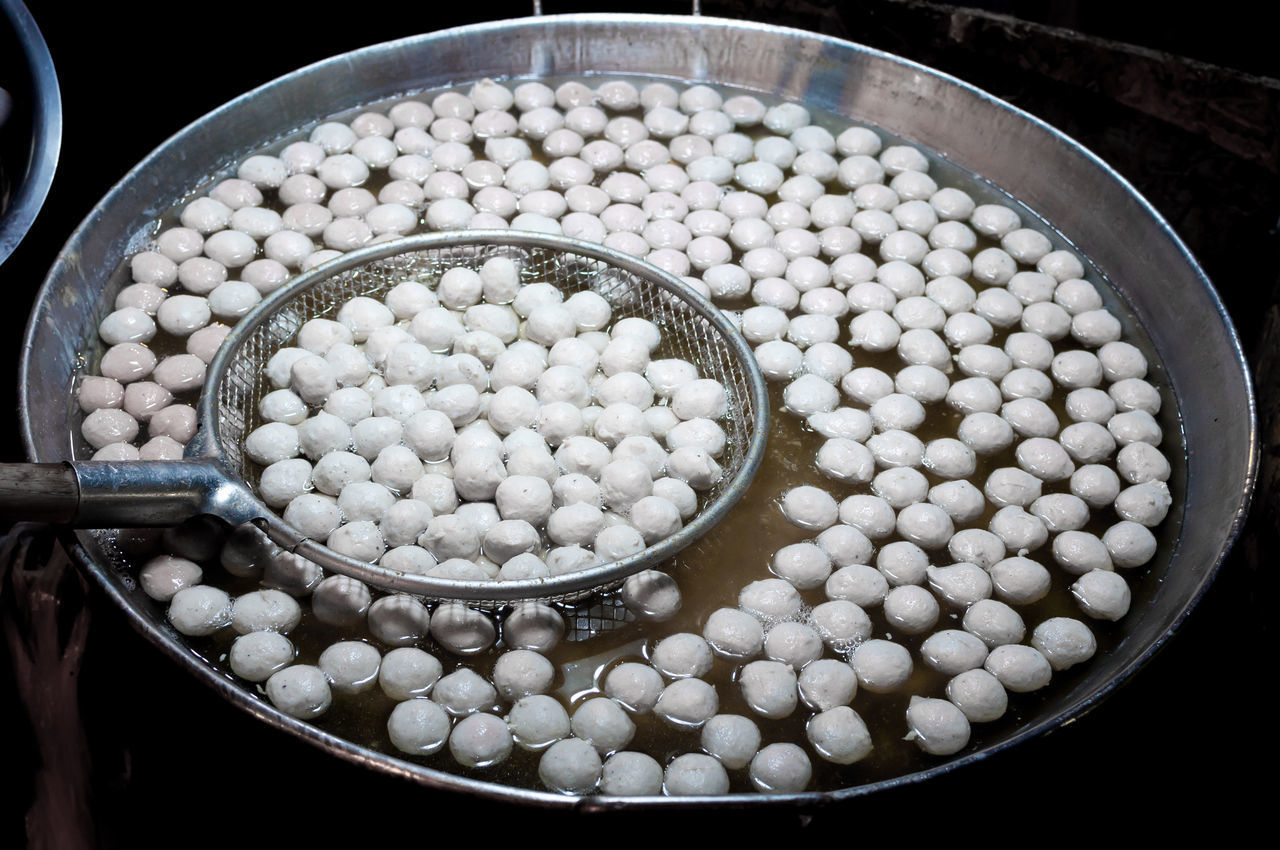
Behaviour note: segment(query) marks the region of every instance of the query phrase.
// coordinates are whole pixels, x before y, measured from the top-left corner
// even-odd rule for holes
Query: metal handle
[[[201,514],[215,515],[234,525],[260,518],[259,502],[245,486],[234,481],[216,461],[209,459],[189,459],[177,461],[103,461],[0,465],[0,518],[7,520],[36,520],[82,528],[167,527]]]
[[[0,464],[0,521],[5,522],[22,520],[60,524],[71,523],[79,509],[80,489],[74,469],[67,463]]]

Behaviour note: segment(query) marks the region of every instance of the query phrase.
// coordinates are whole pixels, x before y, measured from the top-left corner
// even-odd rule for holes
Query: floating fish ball
[[[653,710],[663,692],[664,684],[661,676],[653,667],[633,662],[626,662],[611,669],[604,679],[604,692],[628,710],[638,714],[643,714]]]
[[[381,661],[380,653],[371,645],[357,641],[341,641],[332,645],[322,652],[317,665],[329,680],[332,688],[340,693],[355,694],[369,690],[377,684],[378,674]]]
[[[803,600],[795,587],[782,579],[764,579],[750,584],[743,588],[738,597],[738,604],[741,609],[766,621],[783,619],[798,614],[803,604]]]
[[[794,712],[798,701],[798,690],[796,674],[789,665],[776,661],[763,660],[751,662],[743,667],[737,680],[744,699],[752,710],[764,717],[771,719],[785,718]]]
[[[1105,570],[1092,570],[1079,578],[1071,587],[1071,592],[1082,610],[1091,617],[1114,621],[1123,617],[1128,611],[1131,600],[1131,595],[1127,582],[1117,573]]]
[[[716,687],[698,678],[678,678],[664,688],[653,709],[654,714],[675,726],[690,727],[698,727],[714,716],[719,708],[719,697],[716,693]]]
[[[495,663],[493,673],[493,684],[503,698],[511,702],[522,697],[545,693],[554,679],[554,668],[546,658],[538,653],[526,650],[514,650],[501,655]]]
[[[994,648],[984,663],[984,668],[994,676],[1007,691],[1021,693],[1040,689],[1049,683],[1052,675],[1052,669],[1047,659],[1034,646],[1016,645],[1006,645]]]
[[[509,755],[513,746],[513,739],[507,726],[501,718],[485,713],[477,713],[465,717],[456,724],[448,741],[449,750],[459,764],[469,767],[489,767],[504,761]]]
[[[663,791],[670,796],[710,796],[728,793],[730,786],[730,779],[722,763],[711,756],[700,753],[688,753],[675,757],[667,766],[664,774]]]
[[[713,662],[712,648],[708,642],[698,635],[683,633],[665,638],[654,647],[650,657],[651,664],[666,677],[674,679],[680,678],[701,677],[711,670]]]
[[[838,764],[853,764],[869,755],[873,748],[871,737],[864,721],[855,711],[847,706],[841,705],[823,711],[813,716],[806,725],[806,736],[814,750],[825,760]]]
[[[599,785],[601,793],[613,796],[654,796],[662,793],[663,777],[663,768],[655,759],[643,753],[623,751],[612,755],[604,763]]]
[[[764,647],[764,652],[767,658],[789,665],[793,670],[799,670],[822,655],[823,651],[823,641],[817,632],[808,625],[794,622],[783,622],[775,625],[767,632]]]
[[[819,604],[813,608],[810,619],[813,627],[824,642],[836,652],[843,652],[868,638],[873,630],[869,617],[863,609],[855,603],[846,599],[835,598],[828,602]]]
[[[801,698],[807,706],[821,712],[838,706],[847,705],[853,700],[857,690],[857,677],[851,666],[845,662],[827,658],[815,660],[805,666],[798,676],[798,687]]]
[[[284,636],[276,632],[266,631],[257,631],[242,635],[234,641],[229,652],[228,661],[233,673],[241,678],[255,683],[264,682],[293,662],[296,654],[293,644]]]
[[[181,590],[199,585],[202,580],[203,572],[200,566],[191,560],[170,555],[163,555],[150,559],[139,571],[139,583],[146,594],[158,602],[168,602]]]
[[[995,677],[985,669],[972,669],[959,674],[949,681],[946,690],[947,697],[963,714],[971,722],[991,722],[1003,716],[1008,706],[1008,697],[1005,689]]]
[[[839,509],[833,497],[826,492],[816,487],[806,485],[789,490],[783,497],[781,506],[784,515],[791,522],[799,527],[817,531],[823,530],[835,524],[839,516]]]
[[[824,585],[831,572],[832,564],[828,555],[818,546],[812,543],[799,543],[784,547],[775,554],[770,570],[800,590],[812,589]]]
[[[243,634],[259,631],[272,631],[280,633],[287,633],[297,626],[301,618],[301,608],[293,598],[277,590],[268,589],[248,593],[236,598],[232,605],[231,625],[238,633]]]
[[[207,585],[190,585],[179,590],[170,597],[167,616],[174,628],[185,635],[197,637],[208,636],[231,624],[233,608],[232,601],[226,591]]]
[[[860,531],[850,526],[838,525],[825,530],[818,535],[815,541],[831,560],[834,567],[842,568],[857,564],[864,564],[870,559],[873,549],[871,541]]]
[[[401,647],[389,651],[382,659],[378,674],[378,682],[385,695],[394,700],[403,701],[427,695],[441,677],[443,667],[433,655],[415,647]]]
[[[907,585],[894,588],[886,595],[883,605],[885,617],[892,627],[908,634],[916,634],[924,632],[931,628],[937,621],[940,611],[937,601],[929,591],[917,585]]]
[[[508,726],[517,745],[525,749],[539,751],[570,735],[570,719],[568,714],[555,698],[544,695],[531,695],[515,700],[506,719]]]
[[[933,755],[950,755],[962,749],[969,742],[970,728],[968,719],[960,709],[947,700],[913,697],[906,713],[910,734],[922,750]]]
[[[909,651],[900,645],[887,640],[873,639],[862,643],[854,652],[851,658],[851,663],[857,675],[860,686],[873,693],[889,693],[897,690],[903,686],[911,674],[913,667]]]
[[[590,744],[602,755],[625,748],[635,734],[636,726],[624,709],[615,701],[606,697],[597,697],[586,701],[576,708],[571,719],[571,729],[574,735]]]
[[[1088,626],[1079,620],[1063,617],[1055,617],[1044,621],[1034,629],[1030,641],[1031,645],[1043,655],[1054,671],[1065,670],[1092,657],[1096,650],[1096,641]]]
[[[324,714],[331,705],[332,695],[328,681],[324,673],[317,667],[306,665],[295,665],[283,669],[271,675],[266,684],[267,696],[275,707],[287,714],[300,719],[310,720]]]
[[[412,698],[398,703],[392,711],[387,722],[388,733],[392,743],[399,751],[412,755],[425,756],[442,750],[450,733],[450,718],[437,704],[426,698]]]
[[[586,794],[594,789],[602,776],[603,764],[596,748],[586,741],[574,737],[554,743],[548,748],[539,761],[538,774],[544,785],[553,790],[569,794]]]
[[[742,660],[753,658],[763,650],[765,634],[758,620],[746,612],[731,608],[722,608],[710,614],[703,628],[703,637],[714,652],[719,656],[731,659]]]
[[[784,743],[774,743],[762,748],[753,758],[749,767],[749,776],[757,791],[764,793],[798,793],[806,789],[812,777],[812,765],[804,750],[796,744]]]

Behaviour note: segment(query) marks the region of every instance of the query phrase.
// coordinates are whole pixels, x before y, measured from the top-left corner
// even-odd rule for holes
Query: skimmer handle
[[[171,461],[95,461],[0,465],[0,518],[11,520],[34,520],[86,528],[167,527],[201,514],[210,514],[236,525],[261,517],[257,501],[245,485],[233,481],[218,463],[208,458]]]

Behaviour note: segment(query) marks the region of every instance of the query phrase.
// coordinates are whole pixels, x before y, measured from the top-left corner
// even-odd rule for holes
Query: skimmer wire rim
[[[197,405],[201,434],[191,445],[187,455],[214,458],[234,479],[247,483],[241,443],[250,430],[252,414],[244,417],[227,396],[241,381],[255,387],[255,375],[247,375],[242,349],[261,332],[275,337],[279,347],[285,345],[305,318],[288,315],[289,306],[310,290],[336,277],[376,263],[423,252],[476,249],[538,250],[581,256],[604,266],[596,276],[617,268],[663,291],[660,297],[680,310],[691,310],[717,344],[725,346],[734,365],[741,368],[748,398],[741,398],[729,385],[730,418],[740,421],[749,437],[739,467],[719,485],[720,493],[674,535],[629,557],[576,572],[546,578],[499,581],[462,580],[403,573],[345,556],[307,537],[272,511],[249,486],[259,517],[254,521],[274,543],[332,572],[346,575],[388,591],[404,592],[434,600],[468,602],[492,608],[528,600],[572,602],[615,587],[631,575],[662,563],[710,531],[744,495],[762,462],[769,431],[769,398],[765,379],[744,336],[719,308],[674,276],[640,259],[595,243],[542,233],[504,230],[473,230],[427,234],[394,239],[352,251],[299,275],[267,297],[239,321],[209,366],[210,380]],[[257,397],[250,401],[256,411]]]

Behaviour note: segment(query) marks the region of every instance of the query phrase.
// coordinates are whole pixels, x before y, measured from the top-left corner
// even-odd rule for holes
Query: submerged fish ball
[[[626,608],[639,618],[655,622],[659,622],[669,619],[679,611],[682,600],[678,585],[668,574],[657,570],[644,570],[632,576],[625,581],[622,588],[621,597]]]

